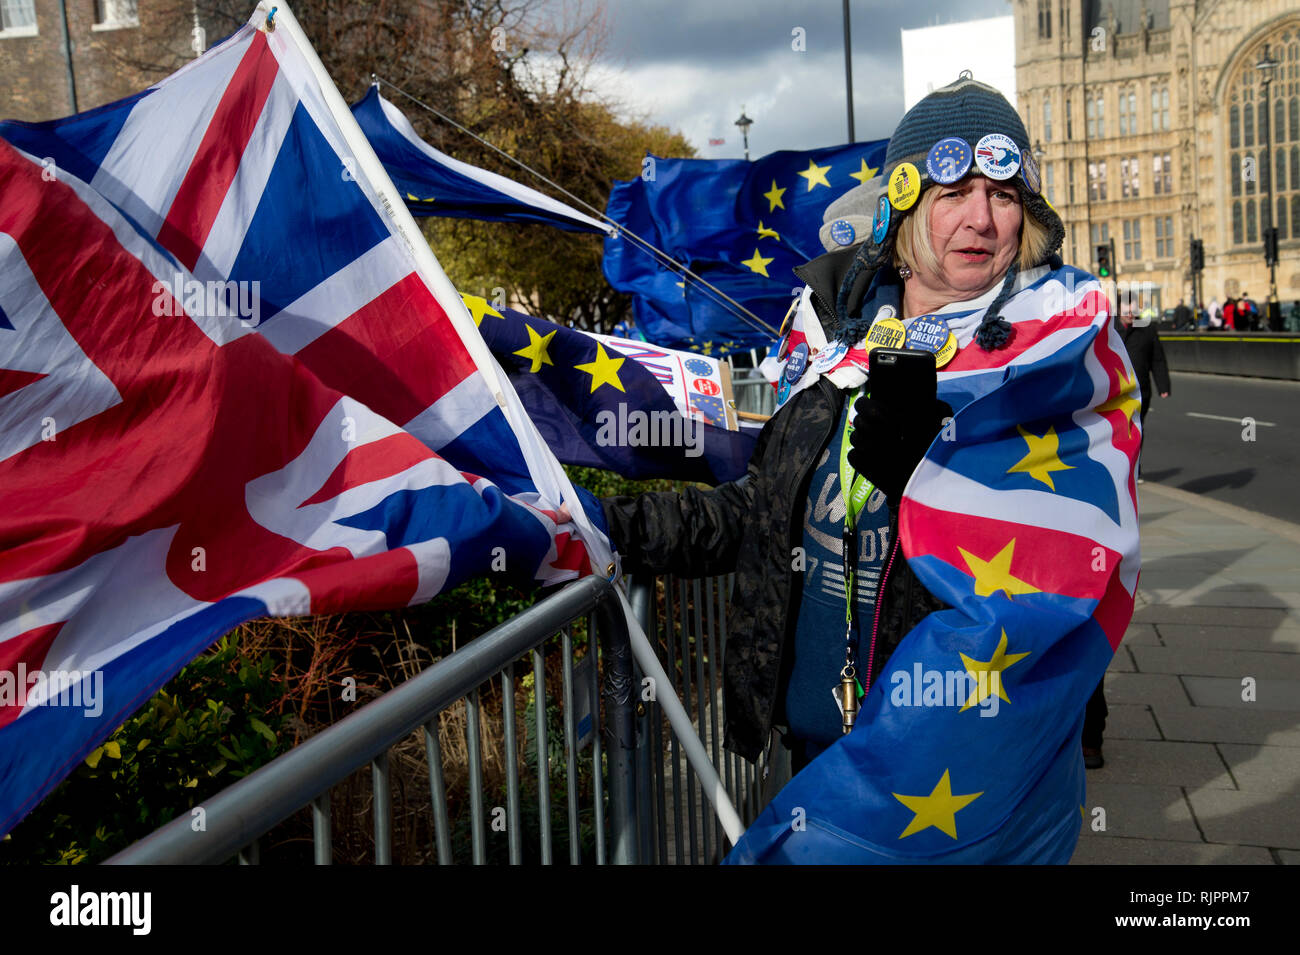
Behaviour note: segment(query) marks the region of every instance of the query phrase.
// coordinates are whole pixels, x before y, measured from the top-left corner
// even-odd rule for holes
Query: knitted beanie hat
[[[964,74],[955,82],[930,93],[907,112],[890,138],[881,177],[887,185],[877,198],[870,237],[864,242],[840,289],[836,307],[841,328],[851,325],[847,312],[848,293],[861,270],[891,265],[899,226],[917,204],[921,194],[932,185],[953,183],[972,173],[1014,183],[1021,196],[1023,209],[1049,232],[1049,240],[1039,265],[1060,248],[1066,233],[1060,217],[1041,194],[1041,178],[1025,126],[1015,109],[997,90]],[[1010,295],[1019,266],[1014,261],[976,334],[976,340],[986,351],[1003,346],[1010,338],[1010,324],[998,316],[1002,305]]]

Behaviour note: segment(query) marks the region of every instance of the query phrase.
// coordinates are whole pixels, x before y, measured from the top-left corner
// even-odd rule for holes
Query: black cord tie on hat
[[[1010,298],[1015,280],[1019,270],[1017,264],[1013,263],[1009,268],[999,293],[987,310],[986,314],[975,334],[975,339],[982,349],[989,351],[1002,348],[1011,340],[1012,328],[1009,322],[1000,316],[1000,308]]]

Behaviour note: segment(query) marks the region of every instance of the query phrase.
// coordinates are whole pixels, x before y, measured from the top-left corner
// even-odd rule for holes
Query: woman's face
[[[1023,211],[1018,191],[1011,183],[992,180],[978,175],[971,175],[955,184],[932,186],[940,191],[930,211],[930,240],[940,265],[939,274],[930,274],[922,267],[914,267],[912,283],[918,283],[927,298],[941,298],[951,302],[978,297],[1000,282],[1018,254]]]

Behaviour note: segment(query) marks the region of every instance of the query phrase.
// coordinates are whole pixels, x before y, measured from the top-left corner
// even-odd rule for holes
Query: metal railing
[[[215,796],[109,859],[108,864],[220,863],[236,856],[241,863],[257,864],[263,835],[309,807],[315,863],[333,862],[330,789],[370,766],[375,864],[390,864],[393,858],[389,750],[420,730],[427,760],[434,852],[439,863],[488,862],[489,842],[504,830],[508,862],[519,865],[529,855],[546,865],[552,862],[557,842],[552,825],[552,739],[546,682],[548,645],[559,644],[561,683],[558,701],[563,728],[563,770],[569,863],[584,862],[580,832],[580,769],[589,766],[593,859],[598,864],[715,862],[728,848],[722,831],[656,700],[660,688],[647,688],[632,659],[626,625],[611,582],[592,576],[569,585],[473,641]],[[763,769],[722,750],[721,655],[726,644],[725,619],[731,577],[698,580],[646,579],[629,587],[631,602],[746,824],[760,809]],[[469,860],[453,858],[452,832],[438,723],[441,714],[463,701],[466,709],[465,736],[468,782]],[[505,750],[505,806],[488,807],[483,784],[482,721],[488,719],[479,692],[496,680],[501,690],[500,726]],[[535,783],[531,801],[522,793],[516,695],[520,659],[531,657]],[[575,665],[573,624],[586,618],[586,655]],[[524,811],[537,817],[536,855],[524,843]],[[591,745],[590,763],[579,764],[587,738]],[[591,715],[589,731],[578,725],[583,710]]]

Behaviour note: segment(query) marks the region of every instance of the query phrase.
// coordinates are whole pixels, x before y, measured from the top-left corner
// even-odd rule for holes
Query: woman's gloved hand
[[[890,507],[896,509],[908,481],[946,419],[952,415],[952,408],[945,402],[938,400],[928,407],[894,406],[863,396],[857,401],[848,460],[851,466],[883,492]]]

